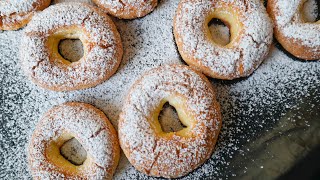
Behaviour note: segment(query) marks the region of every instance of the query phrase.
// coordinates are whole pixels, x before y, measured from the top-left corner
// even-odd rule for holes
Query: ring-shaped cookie
[[[2,0],[4,1],[0,1],[0,30],[15,30],[25,26],[31,19],[35,12],[40,11],[44,9],[50,5],[51,0]]]
[[[275,36],[279,43],[290,53],[296,57],[307,60],[316,60],[320,59],[320,20],[313,22],[307,22],[306,18],[302,12],[304,4],[308,1],[306,0],[268,0],[267,8],[269,13],[275,24],[274,33],[275,31]]]
[[[178,49],[184,61],[190,65],[196,67],[205,74],[214,78],[231,80],[236,78],[245,77],[253,73],[265,58],[269,52],[273,37],[273,27],[271,21],[266,12],[265,8],[260,0],[181,0],[178,6],[174,20],[174,34]],[[225,23],[230,29],[231,39],[229,44],[223,46],[215,42],[212,37],[215,34],[211,34],[208,25],[211,20],[217,18]]]
[[[66,103],[55,107],[46,113],[41,119],[33,133],[32,138],[29,144],[29,153],[28,155],[29,165],[32,175],[36,179],[111,179],[114,173],[118,163],[120,155],[120,148],[115,130],[103,112],[88,104],[82,103]],[[76,166],[64,158],[60,153],[60,148],[64,143],[72,138],[76,138],[80,142],[87,153],[87,158],[82,165]]]
[[[99,7],[104,9],[110,14],[113,16],[123,19],[132,19],[141,17],[145,16],[154,10],[158,3],[158,0],[93,0],[93,2],[99,6]]]
[[[165,66],[151,70],[143,75],[132,87],[125,102],[119,121],[119,134],[120,144],[126,156],[134,167],[138,170],[148,175],[161,177],[172,178],[180,177],[190,172],[205,162],[212,154],[221,126],[221,119],[219,105],[215,98],[215,93],[212,86],[205,76],[187,66],[176,65]],[[158,120],[159,113],[166,102],[175,107],[177,111],[179,118],[186,128],[176,132],[164,133]]]
[[[85,3],[61,3],[56,5],[51,6],[35,16],[25,29],[20,50],[20,55],[22,62],[22,67],[28,77],[36,84],[44,88],[57,91],[67,91],[87,88],[95,86],[103,82],[115,73],[121,61],[123,52],[121,40],[120,36],[113,22],[105,13],[98,9]],[[59,54],[58,47],[60,41],[67,38],[72,39],[81,39],[84,49],[84,55],[79,61],[70,63]]]

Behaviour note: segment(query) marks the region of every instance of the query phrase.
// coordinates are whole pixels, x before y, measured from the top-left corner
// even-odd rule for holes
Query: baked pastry
[[[109,14],[118,18],[125,19],[132,19],[142,17],[148,14],[154,10],[158,3],[158,0],[91,0],[101,8],[105,9]]]
[[[119,161],[120,153],[120,149],[116,132],[112,125],[103,113],[103,112],[88,104],[71,102],[73,103],[66,103],[55,107],[47,112],[41,119],[33,133],[31,141],[29,142],[28,155],[29,166],[34,179],[111,179]],[[86,159],[82,165],[74,165],[66,159],[60,154],[60,149],[63,144],[72,138],[76,138],[80,142],[87,153]]]
[[[72,2],[77,2],[86,3],[92,5],[96,5],[91,1],[93,0],[52,0],[52,3],[55,4],[61,3]]]
[[[20,56],[22,63],[22,67],[28,77],[36,84],[44,88],[56,91],[67,91],[87,88],[95,86],[103,82],[115,73],[121,61],[123,52],[121,40],[120,36],[113,22],[105,13],[98,9],[85,3],[62,3],[51,6],[35,16],[25,29],[22,39],[20,51]],[[58,47],[60,40],[67,39],[80,39],[84,48],[84,55],[78,62],[71,62],[63,58],[58,51]]]
[[[279,43],[290,53],[296,57],[307,60],[316,60],[320,59],[320,20],[313,22],[307,22],[306,18],[302,12],[303,7],[307,0],[269,0],[267,7],[269,13],[274,22],[275,26],[274,28],[275,36]]]
[[[20,0],[22,1],[14,0],[3,0],[5,1],[0,1],[0,30],[16,30],[20,28],[25,26],[31,19],[35,12],[40,11],[44,9],[50,5],[51,0]]]
[[[191,66],[195,67],[208,76],[215,78],[229,80],[237,78],[249,76],[261,63],[266,57],[270,50],[273,37],[273,26],[264,6],[260,0],[181,0],[178,6],[174,20],[174,34],[178,49],[184,61]],[[216,34],[211,34],[208,25],[212,19],[220,19],[229,27],[231,36],[230,41],[227,45],[221,45],[212,38]]]
[[[121,113],[119,121],[119,134],[120,144],[126,156],[134,167],[138,170],[148,175],[160,177],[173,178],[181,177],[192,171],[206,161],[211,155],[217,140],[221,125],[221,118],[219,105],[215,98],[215,93],[211,84],[205,76],[187,66],[181,65],[168,65],[151,70],[146,73],[136,82],[130,90]],[[187,127],[179,131],[167,133],[163,131],[159,122],[158,117],[162,107],[166,102],[175,107],[181,122]]]

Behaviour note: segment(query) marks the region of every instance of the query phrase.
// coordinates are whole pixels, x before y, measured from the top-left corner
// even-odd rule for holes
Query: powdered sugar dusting
[[[29,147],[29,156],[30,168],[34,177],[47,178],[54,179],[64,177],[64,175],[52,162],[48,160],[46,150],[51,142],[55,141],[66,133],[73,135],[83,146],[88,154],[93,163],[88,165],[85,169],[82,170],[81,176],[95,179],[98,178],[105,178],[110,179],[112,176],[113,166],[115,166],[116,159],[115,158],[117,153],[113,146],[118,146],[116,136],[112,134],[113,130],[108,124],[103,114],[93,107],[79,103],[68,103],[56,107],[50,110],[39,122],[33,134]]]
[[[49,0],[1,0],[0,3],[0,27],[4,26],[6,30],[7,26],[13,26],[13,24],[18,24],[31,18],[33,14],[34,13],[44,8],[44,6],[50,4]],[[24,24],[25,23],[21,24],[24,25]]]
[[[14,13],[24,13],[29,12],[35,9],[34,7],[35,7],[42,3],[42,0],[14,0],[6,1],[8,0],[4,0],[0,1],[0,15],[3,16],[8,16]]]
[[[43,87],[54,90],[72,90],[95,86],[111,76],[119,65],[122,55],[122,47],[119,35],[112,21],[106,16],[101,15],[102,12],[98,11],[91,6],[79,3],[64,3],[52,6],[41,13],[37,14],[29,24],[25,30],[21,47],[21,51],[22,67],[31,80]],[[87,53],[81,60],[76,63],[68,64],[63,63],[60,59],[51,55],[51,50],[48,46],[50,36],[53,36],[57,28],[75,27],[79,27],[79,31],[82,31],[79,38],[86,42],[84,44]]]
[[[55,4],[59,3],[72,2],[76,2],[87,3],[91,5],[95,5],[94,4],[92,1],[93,0],[53,0],[53,2],[51,3]]]
[[[121,109],[129,88],[146,70],[165,64],[183,63],[176,49],[172,31],[172,22],[179,0],[166,0],[161,2],[154,12],[143,18],[130,21],[117,20],[116,23],[122,37],[124,48],[124,57],[118,72],[107,81],[93,88],[70,92],[52,92],[41,89],[33,84],[23,75],[19,64],[18,49],[23,31],[8,31],[0,32],[0,105],[0,117],[2,125],[0,127],[0,162],[4,162],[0,167],[0,178],[5,179],[14,179],[18,177],[26,180],[31,177],[28,169],[26,155],[26,144],[40,117],[47,111],[55,105],[70,101],[79,101],[93,104],[104,112],[116,128]],[[211,158],[205,164],[183,178],[190,180],[201,178],[229,179],[234,176],[248,175],[249,165],[242,165],[247,171],[237,172],[233,170],[238,167],[232,161],[237,157],[248,157],[247,155],[252,153],[250,143],[259,136],[273,129],[273,126],[277,125],[286,112],[292,109],[301,110],[294,107],[305,98],[320,99],[320,84],[319,80],[320,66],[319,62],[308,62],[294,61],[276,48],[272,48],[269,56],[251,76],[245,79],[230,82],[213,80],[221,107],[223,119],[223,125],[215,151]],[[122,153],[114,179],[153,179],[135,170]],[[250,158],[247,163],[257,167],[264,166],[263,170],[267,170],[266,166]],[[306,107],[309,111],[319,108],[319,101],[315,101]],[[303,116],[301,121],[306,123]],[[274,157],[267,157],[272,161]],[[274,168],[278,164],[272,164]]]
[[[314,49],[312,50],[316,55],[320,50],[320,23],[305,23],[305,20],[303,18],[303,14],[300,9],[304,4],[305,0],[298,0],[286,1],[274,0],[274,6],[272,7],[274,12],[277,12],[275,16],[275,22],[277,30],[285,37],[289,38],[296,42],[298,42],[307,47]],[[315,9],[310,9],[308,10],[312,11]],[[316,5],[314,2],[313,7]]]
[[[208,69],[205,73],[215,78],[229,79],[233,79],[247,76],[253,72],[261,63],[269,51],[270,45],[272,41],[272,33],[273,33],[271,21],[268,16],[264,7],[260,0],[252,1],[243,0],[241,1],[223,1],[196,1],[182,0],[177,11],[174,30],[179,49],[183,57],[187,62],[194,61],[192,65],[204,69]],[[214,44],[211,39],[206,36],[208,19],[215,10],[220,8],[224,8],[226,5],[237,12],[239,20],[244,26],[238,36],[239,40],[233,43],[230,48],[219,46]],[[230,24],[231,27],[236,25]]]
[[[106,11],[114,16],[121,18],[128,19],[145,16],[147,14],[153,11],[153,10],[156,6],[158,1],[156,0],[92,0],[102,8],[106,9]]]
[[[220,114],[218,105],[215,99],[215,93],[207,82],[195,72],[185,66],[165,66],[160,68],[149,71],[138,81],[130,91],[124,105],[119,124],[119,137],[121,146],[132,164],[139,170],[155,176],[170,177],[179,177],[184,175],[196,168],[209,157],[215,144],[215,140],[218,136],[221,124]],[[159,137],[150,123],[152,120],[153,114],[160,105],[161,101],[167,98],[170,104],[173,97],[177,97],[181,97],[180,104],[183,104],[183,110],[180,106],[180,112],[186,113],[186,116],[192,119],[193,124],[188,133],[190,137],[181,136],[174,132],[169,140],[164,137]]]

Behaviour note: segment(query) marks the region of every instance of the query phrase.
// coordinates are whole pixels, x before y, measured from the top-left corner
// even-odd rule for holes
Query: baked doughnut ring
[[[91,1],[93,0],[52,0],[52,4],[64,3],[69,2],[76,2],[81,3],[79,2],[83,3],[86,3],[94,6],[95,4]]]
[[[270,49],[273,37],[272,23],[266,12],[265,8],[260,0],[181,0],[178,6],[174,20],[174,34],[178,49],[184,61],[188,64],[197,68],[205,74],[213,78],[231,80],[236,78],[245,77],[253,73],[258,67],[267,55]],[[214,34],[211,34],[208,25],[211,20],[216,18],[219,19],[229,27],[231,36],[230,43],[224,46],[214,41],[213,38]]]
[[[221,125],[220,107],[215,98],[215,93],[212,86],[205,76],[187,66],[177,65],[167,66],[169,65],[151,70],[145,74],[133,85],[125,102],[119,121],[119,134],[120,144],[126,156],[134,167],[138,170],[148,175],[160,177],[175,178],[185,175],[204,163],[211,155],[217,140]],[[179,118],[186,128],[176,132],[165,133],[162,129],[158,119],[159,114],[163,106],[167,101],[176,108]]]
[[[55,107],[46,113],[41,119],[33,133],[31,141],[29,142],[28,155],[29,166],[34,179],[111,179],[119,161],[120,153],[120,148],[115,130],[103,112],[88,104],[71,102],[73,103],[66,103]],[[60,148],[65,142],[75,137],[83,146],[87,153],[87,158],[82,165],[77,166],[71,163],[60,154]]]
[[[302,12],[303,7],[307,0],[280,0],[269,0],[268,2],[267,9],[270,15],[274,22],[275,26],[274,30],[275,32],[275,36],[279,43],[290,53],[296,57],[307,60],[315,60],[320,59],[320,19],[316,22],[307,22]]]
[[[101,8],[105,9],[109,14],[118,18],[125,19],[132,19],[141,17],[145,16],[154,10],[158,3],[158,0],[91,0]]]
[[[44,9],[50,5],[51,0],[19,0],[21,1],[3,0],[5,1],[0,1],[0,30],[16,30],[22,27],[23,27],[29,22],[36,11],[40,11]]]
[[[65,91],[82,89],[95,86],[103,82],[115,73],[121,61],[123,50],[120,36],[112,20],[103,12],[94,7],[84,3],[62,3],[51,6],[35,16],[25,29],[20,50],[20,55],[22,62],[22,67],[28,77],[36,84],[44,88],[56,91]],[[81,39],[84,49],[84,55],[79,61],[71,63],[62,57],[58,51],[59,41],[67,38],[72,39]]]

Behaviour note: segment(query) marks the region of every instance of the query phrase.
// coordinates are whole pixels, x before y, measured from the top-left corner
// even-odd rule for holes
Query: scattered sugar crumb
[[[315,22],[317,19],[319,15],[319,8],[317,4],[318,3],[317,0],[307,0],[304,4],[302,12],[306,21],[309,22]]]
[[[82,42],[78,39],[64,39],[66,40],[61,40],[59,44],[59,52],[62,56],[63,57],[67,60],[72,61],[70,62],[75,62],[81,59],[82,58],[84,53],[83,46]]]
[[[159,122],[161,126],[163,131],[166,132],[176,132],[183,129],[184,127],[180,120],[179,121],[179,117],[174,107],[169,105],[167,102],[163,107],[161,112],[160,113],[159,118]]]
[[[224,25],[222,25],[216,24],[218,25],[213,25],[209,26],[209,29],[211,33],[212,37],[214,40],[214,41],[219,43],[224,46],[225,45],[227,45],[230,41],[230,32],[228,27]]]
[[[183,63],[176,49],[172,31],[172,21],[178,1],[174,0],[161,1],[154,12],[144,18],[128,21],[118,19],[116,23],[122,37],[124,48],[124,57],[118,72],[107,81],[97,87],[79,91],[57,93],[42,89],[32,84],[22,73],[17,54],[22,31],[6,31],[0,32],[0,78],[1,82],[0,95],[1,101],[0,112],[2,126],[0,126],[0,161],[2,165],[0,169],[0,179],[14,179],[18,177],[25,179],[30,179],[30,174],[28,170],[26,156],[26,144],[40,117],[48,110],[54,106],[69,101],[78,101],[90,103],[104,111],[116,128],[117,122],[127,91],[138,77],[147,70],[165,64]],[[319,95],[320,83],[320,62],[304,62],[293,60],[276,48],[272,48],[269,56],[251,76],[240,80],[230,81],[211,80],[216,87],[219,101],[221,105],[223,118],[223,125],[216,149],[211,158],[202,166],[183,178],[187,180],[202,178],[228,179],[233,176],[240,176],[233,172],[232,158],[236,157],[240,153],[247,154],[251,152],[251,148],[246,146],[246,142],[251,143],[257,137],[276,125],[285,112],[295,107],[296,103],[302,99],[314,95]],[[122,153],[118,168],[114,179],[154,179],[141,174],[133,168]],[[310,104],[309,107],[320,105],[318,104]],[[240,151],[245,148],[245,152]]]
[[[81,144],[76,138],[72,138],[66,142],[61,146],[60,151],[61,155],[62,155],[73,164],[78,165],[82,165],[84,161],[85,161],[87,157],[87,153],[85,149],[83,148]]]

